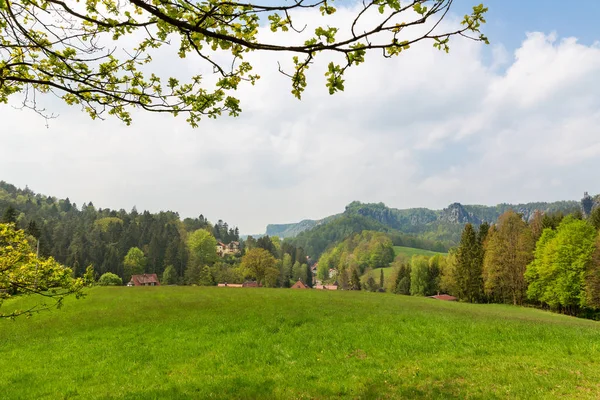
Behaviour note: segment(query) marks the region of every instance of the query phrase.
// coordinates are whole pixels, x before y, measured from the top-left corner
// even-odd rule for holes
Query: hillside
[[[131,399],[242,398],[247,399],[332,398],[409,398],[413,399],[494,398],[546,399],[557,398],[597,399],[600,392],[600,346],[600,331],[597,323],[531,309],[499,305],[478,305],[444,302],[431,299],[376,293],[308,290],[165,287],[150,288],[95,288],[82,300],[69,299],[61,310],[35,315],[32,319],[0,320],[0,391],[4,400],[73,398],[90,399]],[[31,298],[10,301],[6,306],[26,306]]]
[[[186,241],[188,233],[203,228],[211,231],[215,238],[226,243],[238,240],[240,230],[220,220],[213,224],[202,215],[196,218],[186,218],[182,220],[176,212],[168,211],[153,213],[147,211],[139,212],[134,207],[130,212],[97,207],[91,202],[78,205],[68,200],[38,193],[28,188],[21,189],[0,180],[0,218],[10,208],[17,226],[38,239],[40,255],[45,257],[52,256],[61,263],[71,267],[79,277],[88,265],[93,265],[99,274],[110,272],[122,276],[124,273],[123,260],[129,249],[135,247],[142,249],[147,257],[147,261],[144,272],[162,274],[167,265],[171,265],[175,268],[178,278],[182,278],[188,261],[188,251]]]
[[[442,210],[432,210],[424,208],[418,208],[401,210],[387,207],[382,203],[367,204],[359,202],[350,203],[341,214],[332,216],[309,229],[301,230],[308,225],[287,224],[285,230],[289,233],[303,230],[290,240],[296,245],[303,247],[311,256],[316,258],[331,244],[344,238],[353,233],[358,233],[366,229],[389,233],[395,245],[444,252],[458,243],[463,228],[466,223],[478,225],[485,221],[492,223],[503,213],[512,209],[522,214],[524,219],[529,220],[537,209],[545,213],[561,212],[566,214],[582,208],[578,201],[559,201],[550,203],[542,202],[522,204],[500,204],[496,206],[464,205],[455,202]]]

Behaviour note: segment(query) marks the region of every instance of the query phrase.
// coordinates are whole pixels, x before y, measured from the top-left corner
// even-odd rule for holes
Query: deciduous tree
[[[261,248],[255,248],[248,251],[242,258],[241,267],[245,272],[247,276],[256,279],[256,281],[260,283],[264,280],[266,271],[270,268],[275,268],[276,260],[270,252]]]
[[[556,231],[546,228],[537,244],[533,261],[528,265],[525,276],[529,284],[527,294],[530,299],[547,304],[551,307],[571,314],[576,312],[579,308],[587,306],[587,297],[585,291],[585,276],[592,263],[592,255],[594,251],[597,234],[596,230],[585,220],[581,220],[568,216],[562,220]]]
[[[233,93],[244,81],[253,84],[260,78],[246,57],[251,51],[293,53],[291,68],[279,67],[290,80],[293,95],[300,98],[307,84],[306,71],[324,53],[334,54],[325,74],[326,86],[331,94],[344,89],[344,74],[348,68],[364,63],[370,50],[389,58],[398,55],[419,42],[428,41],[437,49],[448,52],[450,39],[456,35],[487,43],[487,38],[480,32],[487,8],[480,4],[454,28],[441,23],[452,5],[452,0],[367,1],[356,6],[354,19],[340,24],[330,19],[337,9],[328,1],[257,3],[210,0],[202,2],[183,0],[174,2],[137,0],[119,1],[114,0],[70,2],[55,0],[13,0],[0,2],[0,104],[19,92],[25,97],[25,106],[36,109],[36,93],[54,93],[70,105],[78,105],[94,119],[112,115],[129,124],[131,120],[131,109],[186,115],[189,123],[196,127],[202,116],[216,117],[224,113],[237,116],[242,108]],[[178,70],[177,58],[194,57],[217,74],[212,87],[199,72],[189,76],[170,72]],[[262,23],[275,32],[299,33],[285,45],[281,40],[265,39],[258,31]],[[309,31],[294,24],[310,8],[318,9]],[[169,59],[169,72],[162,74],[152,67],[153,57]],[[167,52],[156,53],[161,46]]]
[[[127,253],[123,260],[123,277],[124,281],[129,282],[132,275],[144,274],[147,260],[142,250],[136,247],[132,247]]]
[[[188,244],[190,255],[188,262],[193,265],[198,265],[202,266],[207,265],[212,265],[218,258],[216,250],[217,241],[211,233],[203,229],[199,229],[190,234],[188,238]]]
[[[61,265],[51,257],[46,259],[38,258],[32,250],[22,230],[17,230],[13,224],[0,224],[0,307],[5,299],[17,294],[32,295],[39,295],[41,300],[27,310],[14,310],[5,313],[0,311],[0,318],[13,318],[23,314],[30,315],[35,312],[61,306],[65,297],[73,295],[77,298],[81,297],[84,284],[83,279],[73,279],[72,270]]]

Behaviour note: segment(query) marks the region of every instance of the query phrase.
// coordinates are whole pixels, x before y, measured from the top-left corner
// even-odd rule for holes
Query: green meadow
[[[413,255],[421,255],[425,256],[430,257],[437,255],[447,255],[447,253],[443,253],[427,250],[409,247],[399,246],[394,246],[394,252],[396,256],[400,255],[400,254],[405,256],[410,259]]]
[[[206,398],[275,399],[326,398],[529,399],[567,398],[594,399],[600,398],[600,324],[532,309],[498,305],[475,305],[380,293],[308,290],[162,286],[158,287],[120,287],[92,288],[84,300],[69,299],[62,309],[12,321],[0,320],[0,398],[5,399],[200,399]],[[24,307],[34,299],[25,298],[8,301],[3,308]]]

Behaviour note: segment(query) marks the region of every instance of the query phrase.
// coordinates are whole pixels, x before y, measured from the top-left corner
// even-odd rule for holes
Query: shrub
[[[98,285],[103,286],[121,286],[123,283],[121,278],[115,274],[108,272],[104,274],[103,274],[98,281]]]

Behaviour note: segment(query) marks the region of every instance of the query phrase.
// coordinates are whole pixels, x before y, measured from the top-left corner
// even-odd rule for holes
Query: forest
[[[572,315],[597,317],[600,306],[600,204],[597,197],[584,196],[578,210],[571,213],[535,211],[527,216],[508,208],[495,222],[455,224],[461,230],[459,243],[445,255],[394,255],[394,246],[446,251],[441,243],[400,232],[379,221],[389,219],[390,213],[378,205],[360,213],[348,213],[292,238],[282,240],[276,236],[240,239],[239,230],[220,220],[213,224],[203,216],[181,219],[177,213],[168,211],[156,213],[96,208],[91,202],[78,206],[67,199],[59,199],[0,182],[0,208],[4,243],[23,235],[39,259],[51,266],[57,264],[67,266],[72,277],[104,285],[124,285],[135,274],[156,274],[163,284],[211,286],[221,282],[236,283],[252,280],[265,287],[289,287],[299,279],[311,288],[315,282],[336,284],[342,290],[386,291],[398,294],[424,296],[445,293],[470,303],[502,303],[540,307]],[[227,254],[218,254],[218,243],[235,244],[237,250]],[[384,210],[377,219],[367,217],[376,210]],[[19,290],[5,285],[4,290]],[[64,282],[64,288],[73,289]]]

